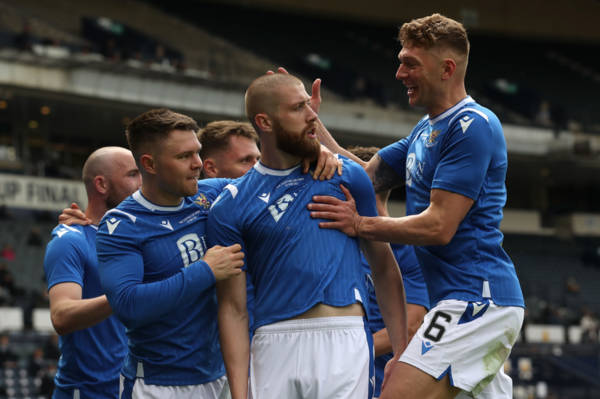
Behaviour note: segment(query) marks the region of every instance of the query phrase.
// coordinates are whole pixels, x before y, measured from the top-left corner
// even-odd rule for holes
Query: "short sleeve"
[[[235,244],[240,244],[244,248],[240,223],[240,218],[232,213],[235,208],[234,200],[235,200],[233,193],[237,193],[237,188],[232,185],[227,185],[214,203],[210,210],[206,227],[207,238],[208,246],[211,247],[215,245],[228,246]]]
[[[85,237],[81,232],[70,230],[66,228],[58,228],[57,232],[46,248],[46,252],[44,260],[44,268],[48,285],[48,289],[57,284],[67,282],[73,282],[83,286],[85,258],[85,254],[82,247],[85,245]]]
[[[348,188],[355,200],[358,213],[362,216],[377,216],[377,213],[374,190],[370,179],[362,167],[349,159],[344,159],[344,169],[342,175],[343,184]]]

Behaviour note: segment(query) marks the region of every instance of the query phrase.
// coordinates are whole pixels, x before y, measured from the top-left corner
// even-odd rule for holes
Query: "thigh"
[[[460,389],[450,385],[449,376],[447,375],[440,379],[437,379],[412,365],[399,361],[394,367],[389,377],[379,398],[380,399],[416,398],[423,399],[451,399],[456,397],[460,393]]]
[[[417,332],[400,358],[401,361],[411,364],[435,378],[439,379],[448,374],[451,385],[476,395],[492,380],[507,358],[516,339],[522,322],[523,309],[516,307],[500,307],[487,300],[479,303],[451,300],[441,302],[426,315],[423,325]]]

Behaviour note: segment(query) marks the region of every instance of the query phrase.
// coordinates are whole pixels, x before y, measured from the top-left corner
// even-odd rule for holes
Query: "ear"
[[[205,177],[210,178],[214,178],[218,176],[218,171],[217,166],[213,158],[207,158],[203,160],[203,170]]]
[[[109,184],[107,180],[104,176],[96,176],[93,181],[96,191],[102,194],[106,194],[108,191],[108,184]]]
[[[456,69],[456,61],[451,58],[446,58],[443,60],[442,67],[442,77],[441,75],[442,80],[446,80],[450,79],[453,75]]]
[[[260,113],[256,115],[254,120],[257,127],[263,132],[267,132],[271,130],[272,128],[272,122],[270,118],[267,114],[263,113]]]
[[[155,162],[152,155],[148,154],[144,154],[140,156],[140,163],[142,170],[150,174],[156,174],[156,169]]]

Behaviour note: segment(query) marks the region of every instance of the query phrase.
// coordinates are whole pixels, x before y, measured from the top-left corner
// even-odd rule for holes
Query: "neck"
[[[427,109],[428,114],[431,120],[432,119],[441,114],[462,100],[467,97],[467,93],[463,82],[463,84],[453,90],[449,90],[445,92],[439,93],[437,97],[439,100],[432,106]]]
[[[99,224],[101,219],[108,210],[108,207],[104,199],[100,198],[92,197],[88,197],[88,205],[84,213],[86,217],[90,219],[92,224],[97,225]]]
[[[183,198],[184,197],[177,196],[163,190],[156,184],[149,179],[143,180],[142,181],[142,186],[140,190],[144,197],[151,202],[157,205],[164,206],[176,206],[180,204]]]
[[[261,157],[260,162],[264,165],[272,169],[288,169],[300,163],[301,158],[282,151],[274,146],[264,143],[261,148]]]

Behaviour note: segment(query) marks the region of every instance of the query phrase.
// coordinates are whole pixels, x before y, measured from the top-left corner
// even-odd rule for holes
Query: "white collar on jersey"
[[[468,96],[462,100],[458,103],[434,118],[429,120],[430,125],[433,125],[453,113],[460,108],[461,108],[467,104],[473,102],[475,102],[472,98],[471,96]]]
[[[286,176],[290,175],[291,173],[301,166],[300,164],[288,169],[281,170],[277,169],[272,169],[267,167],[259,161],[254,165],[254,169],[258,172],[263,175]]]
[[[163,206],[157,205],[147,200],[142,194],[140,189],[132,194],[132,198],[144,207],[152,211],[177,211],[182,209],[184,203],[183,199],[180,204],[176,206]]]

